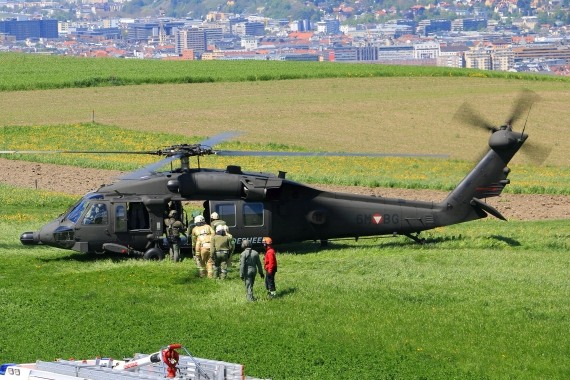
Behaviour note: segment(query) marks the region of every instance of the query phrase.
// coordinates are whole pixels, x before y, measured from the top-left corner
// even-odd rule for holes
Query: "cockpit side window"
[[[103,195],[96,193],[89,193],[77,203],[67,215],[66,218],[74,223],[77,223],[87,204],[89,200],[96,199],[103,199]]]
[[[104,225],[108,224],[108,216],[107,205],[104,203],[91,203],[87,211],[83,220],[82,224],[87,225]]]
[[[116,205],[115,206],[115,231],[118,232],[126,232],[127,230],[127,220],[126,205],[122,204],[118,204]]]

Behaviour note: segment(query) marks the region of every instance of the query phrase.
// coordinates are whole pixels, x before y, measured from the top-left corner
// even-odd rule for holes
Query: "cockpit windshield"
[[[101,194],[97,193],[89,193],[82,198],[72,209],[67,215],[66,219],[71,221],[76,224],[86,205],[90,200],[97,199],[102,199],[105,197]]]

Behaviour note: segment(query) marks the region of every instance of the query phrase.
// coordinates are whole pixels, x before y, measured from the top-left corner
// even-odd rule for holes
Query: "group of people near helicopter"
[[[232,236],[226,223],[220,219],[218,213],[214,212],[210,215],[211,225],[206,224],[205,218],[201,215],[197,215],[194,219],[195,226],[190,231],[196,264],[199,270],[200,277],[216,278],[225,279],[227,276],[227,270],[228,264],[231,265],[231,257],[235,250],[235,244]]]
[[[232,262],[232,256],[236,249],[234,240],[225,221],[219,218],[218,213],[214,212],[210,215],[211,225],[207,224],[203,215],[199,214],[194,217],[193,222],[186,233],[184,224],[179,218],[177,210],[171,209],[165,222],[165,232],[171,255],[171,261],[182,261],[180,246],[187,245],[189,239],[200,277],[205,277],[224,280],[227,276],[228,268]],[[256,301],[253,292],[253,287],[257,273],[265,281],[268,297],[272,298],[276,297],[275,274],[277,270],[277,262],[271,237],[263,237],[262,242],[265,251],[262,265],[258,252],[252,249],[250,240],[244,239],[241,245],[243,251],[240,256],[240,278],[245,282],[247,301]]]

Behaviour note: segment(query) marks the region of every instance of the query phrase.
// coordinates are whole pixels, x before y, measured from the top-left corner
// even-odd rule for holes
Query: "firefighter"
[[[211,256],[211,242],[212,236],[210,233],[210,226],[202,226],[202,227],[196,240],[195,250],[197,259],[196,260],[199,269],[199,273],[200,277],[204,277],[207,273],[208,278],[213,278],[213,264]]]
[[[205,218],[201,215],[197,215],[194,219],[194,225],[195,225],[192,229],[190,233],[192,246],[194,251],[194,256],[197,268],[200,270],[200,268],[205,268],[206,262],[202,262],[200,251],[195,249],[197,241],[198,236],[201,234],[202,230],[207,229],[209,235],[213,235],[215,233],[209,225],[205,223]]]
[[[226,223],[225,221],[220,219],[219,216],[220,215],[216,212],[213,212],[210,217],[210,220],[211,226],[215,232],[217,226],[220,225],[226,225]]]
[[[165,220],[165,233],[167,237],[172,261],[177,262],[183,260],[180,253],[181,235],[185,236],[185,231],[183,223],[178,219],[178,212],[175,210],[171,210],[169,213],[169,218]]]
[[[231,239],[226,235],[226,231],[223,225],[218,225],[216,228],[216,234],[212,237],[212,241],[211,246],[212,257],[214,261],[214,266],[213,270],[214,274],[214,278],[226,279],[227,275],[227,268],[228,260],[230,256],[231,244],[232,239]]]

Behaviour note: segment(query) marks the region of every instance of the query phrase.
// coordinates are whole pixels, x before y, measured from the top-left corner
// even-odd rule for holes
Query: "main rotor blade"
[[[512,124],[522,117],[527,116],[528,112],[534,103],[540,100],[540,96],[534,92],[527,89],[523,89],[521,93],[517,99],[514,105],[509,118],[506,122],[506,124],[512,126]]]
[[[149,155],[147,154],[155,155],[159,154],[155,151],[86,151],[64,150],[47,150],[43,151],[27,150],[13,150],[9,151],[5,150],[0,152],[0,154],[142,154]]]
[[[221,151],[215,151],[215,155],[226,156],[262,156],[293,157],[416,157],[439,158],[448,158],[450,155],[440,154],[425,154],[403,153],[353,153],[331,152],[290,152],[268,151],[236,151],[225,150]]]
[[[200,145],[207,146],[211,147],[229,139],[236,137],[242,134],[242,132],[232,131],[228,131],[230,132],[225,132],[214,136],[208,139],[201,142]]]
[[[180,159],[183,155],[181,152],[180,154],[176,154],[168,157],[137,170],[126,174],[119,177],[119,179],[130,180],[134,180],[143,178],[153,174],[153,173],[177,159]]]
[[[462,105],[455,114],[453,118],[454,121],[461,122],[469,125],[473,127],[482,128],[491,131],[495,131],[497,128],[486,120],[467,103],[463,103]]]

